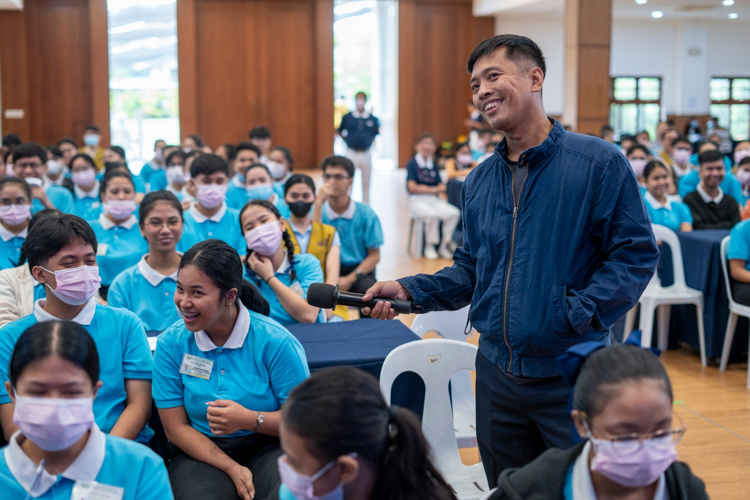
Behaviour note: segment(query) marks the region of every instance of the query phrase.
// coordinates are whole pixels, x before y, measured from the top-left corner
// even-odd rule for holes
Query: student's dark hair
[[[187,137],[194,141],[197,147],[202,148],[204,145],[202,138],[199,134],[192,134]]]
[[[51,214],[62,213],[58,210],[53,208],[46,208],[32,215],[29,221],[27,228],[27,234],[31,232],[35,225],[43,218]],[[27,260],[25,246],[26,248],[26,242],[25,240],[21,247],[19,259],[17,266],[23,265]]]
[[[600,128],[599,135],[600,138],[604,138],[604,136],[610,133],[614,133],[614,129],[610,126],[609,125],[605,125]]]
[[[194,179],[201,175],[209,176],[217,172],[224,172],[228,178],[232,176],[227,162],[219,156],[214,154],[201,154],[196,157],[190,167],[190,176]]]
[[[359,96],[363,96],[367,101],[368,96],[367,95],[364,91],[360,91],[355,94],[355,99],[359,97]]]
[[[236,147],[234,144],[226,143],[222,145],[224,147],[226,156],[227,155],[227,160],[231,160],[235,157],[236,153]]]
[[[437,144],[437,141],[435,137],[432,133],[428,132],[422,132],[417,138],[414,143],[415,147],[424,140],[429,139],[433,141],[433,143]]]
[[[748,164],[750,164],[750,157],[745,157],[739,162],[738,166],[742,166]]]
[[[60,150],[57,146],[58,145],[51,145],[47,147],[48,152],[54,157],[56,158],[60,158],[63,156],[61,151]]]
[[[288,179],[284,185],[284,195],[288,192],[291,187],[297,184],[305,184],[311,188],[313,195],[315,195],[316,191],[315,184],[312,178],[305,174],[294,174]]]
[[[37,221],[29,232],[23,246],[29,266],[30,271],[36,266],[42,265],[69,244],[78,241],[91,245],[94,252],[97,252],[98,245],[96,236],[90,225],[84,219],[72,214],[64,214],[55,210]]]
[[[646,379],[654,379],[662,382],[666,393],[672,402],[673,396],[671,384],[665,368],[655,355],[650,351],[637,346],[626,344],[621,344],[600,349],[589,356],[583,365],[577,378],[573,396],[573,403],[572,408],[585,413],[590,417],[597,415],[603,410],[617,391],[619,386],[626,382],[634,382]]]
[[[454,149],[454,152],[459,152],[457,151],[464,147],[469,147],[470,149],[470,146],[468,142],[459,142],[461,143],[457,143]]]
[[[293,170],[294,162],[294,158],[290,150],[283,146],[275,146],[270,152],[277,151],[282,153],[285,159],[289,166],[289,171]]]
[[[241,259],[236,250],[223,241],[216,239],[209,239],[197,243],[184,254],[179,265],[180,270],[188,265],[193,265],[210,278],[221,292],[221,300],[233,288],[238,290],[238,298],[246,308],[269,317],[270,311],[270,306],[257,289],[249,282],[243,278],[243,268]]]
[[[96,165],[94,161],[91,157],[91,156],[85,153],[78,153],[71,159],[70,164],[70,169],[72,170],[74,162],[78,159],[82,159],[84,160],[91,166],[96,170]]]
[[[37,157],[41,160],[41,162],[46,164],[47,160],[47,152],[45,148],[38,143],[34,142],[27,142],[11,149],[13,155],[14,165],[19,159]]]
[[[178,150],[172,152],[167,156],[166,160],[166,164],[168,167],[173,158],[179,158],[183,160],[183,164],[185,159],[185,155],[182,151],[178,149]]]
[[[718,161],[723,161],[724,157],[724,154],[717,150],[708,150],[700,154],[698,158],[699,160],[699,165],[701,166],[704,164],[713,162]],[[14,160],[15,162],[15,155]]]
[[[110,146],[105,149],[107,149],[117,154],[125,160],[127,159],[125,149],[120,146],[114,145],[110,145]]]
[[[22,143],[20,136],[14,133],[7,133],[2,138],[2,146],[6,146],[10,149],[20,146]]]
[[[324,464],[343,456],[354,453],[377,469],[377,477],[371,498],[394,500],[442,500],[455,499],[451,489],[429,459],[429,446],[421,431],[420,421],[409,410],[388,406],[382,394],[377,380],[371,375],[355,367],[341,366],[318,371],[291,391],[282,411],[282,419],[286,428],[304,439],[308,450]]]
[[[183,152],[185,157],[185,159],[201,156],[205,154],[202,150],[198,149],[194,149],[187,153]]]
[[[129,171],[125,169],[117,169],[106,172],[100,184],[100,197],[101,199],[106,192],[106,189],[113,179],[118,178],[124,178],[128,180],[133,187],[134,192],[135,190],[135,186],[133,178]]]
[[[647,157],[652,155],[648,148],[639,143],[638,143],[633,145],[626,151],[626,156],[630,156],[634,152],[639,150],[645,153]]]
[[[101,132],[100,128],[98,126],[94,124],[89,124],[91,125],[87,125],[84,130],[84,133],[90,131],[96,132],[98,134],[102,133]]]
[[[182,204],[178,198],[172,193],[166,190],[156,190],[145,195],[140,204],[138,213],[139,223],[139,227],[143,227],[148,216],[151,211],[158,202],[165,202],[175,208],[179,214],[182,221],[184,221]]]
[[[707,140],[703,140],[705,141],[700,141],[696,144],[695,149],[696,152],[700,152],[701,148],[708,145],[710,148],[714,149],[718,149],[718,147],[713,143]]]
[[[355,167],[351,160],[341,156],[333,155],[325,158],[321,163],[320,167],[324,174],[328,167],[340,167],[344,169],[350,177],[353,177],[355,172]]]
[[[262,154],[260,150],[256,145],[252,143],[247,141],[243,141],[234,146],[234,150],[231,156],[228,153],[228,158],[231,160],[235,160],[240,151],[249,150],[255,152],[258,158],[260,158]]]
[[[12,154],[12,148],[7,148],[4,146],[2,147],[6,149],[6,150],[3,154],[3,161],[6,165],[8,163],[8,159]]]
[[[100,368],[97,347],[91,336],[83,326],[72,321],[53,320],[36,323],[25,330],[17,341],[10,359],[9,374],[11,385],[15,387],[20,376],[28,365],[54,355],[75,365],[85,371],[94,386],[99,380]]]
[[[247,174],[249,171],[257,168],[262,169],[269,175],[269,178],[273,179],[267,166],[261,163],[253,163],[244,169],[243,174],[243,178],[246,178]]]
[[[673,140],[672,139],[671,146],[675,147],[678,143],[682,142],[686,143],[690,146],[691,152],[692,150],[692,143],[683,135],[679,135],[678,137]]]
[[[472,73],[474,65],[480,57],[488,56],[500,48],[506,48],[505,57],[519,66],[523,63],[531,63],[534,67],[538,67],[542,70],[543,78],[546,77],[546,65],[544,56],[539,46],[532,40],[527,37],[509,34],[497,35],[482,42],[472,51],[467,64],[467,72]]]
[[[664,169],[668,174],[669,172],[666,166],[660,161],[656,160],[651,160],[653,161],[648,162],[644,168],[643,175],[644,179],[648,179],[651,175],[656,169],[660,168]]]
[[[248,135],[250,139],[268,139],[272,137],[269,129],[265,126],[256,126],[250,130]]]
[[[157,139],[154,143],[154,148],[156,148],[156,147],[159,142],[163,142],[165,144],[165,148],[167,144],[165,140],[163,139]]]
[[[0,192],[7,185],[12,184],[16,184],[20,186],[24,191],[28,198],[30,203],[31,203],[32,198],[30,185],[22,178],[16,177],[4,177],[0,179]]]
[[[242,222],[243,213],[252,206],[258,206],[264,208],[272,213],[276,218],[278,220],[282,218],[281,214],[275,206],[271,202],[264,200],[251,200],[241,209],[239,216],[239,222],[241,231],[244,237],[245,231]],[[289,264],[290,273],[290,277],[293,282],[296,278],[296,274],[294,266],[294,245],[289,231],[285,228],[282,233],[283,241],[287,251],[287,256]],[[247,269],[250,270],[250,266],[248,260],[249,256],[252,254],[253,250],[247,248],[246,255],[244,259],[244,264]]]
[[[69,144],[73,146],[74,148],[78,149],[78,145],[76,141],[72,138],[71,137],[67,137],[62,139],[57,143],[58,148],[64,144]]]

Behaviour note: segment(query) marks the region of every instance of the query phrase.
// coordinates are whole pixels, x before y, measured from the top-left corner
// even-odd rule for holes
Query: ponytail
[[[251,284],[248,280],[242,279],[240,287],[238,290],[238,298],[246,308],[266,316],[270,316],[270,306],[263,296],[259,293],[257,288]]]

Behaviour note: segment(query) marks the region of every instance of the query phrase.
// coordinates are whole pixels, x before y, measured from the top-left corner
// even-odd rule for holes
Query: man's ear
[[[541,92],[542,90],[544,79],[544,74],[540,68],[536,67],[530,71],[531,81],[531,89],[532,93]]]
[[[31,270],[32,277],[33,276],[36,280],[36,281],[43,285],[48,283],[43,271],[40,266],[34,266]]]

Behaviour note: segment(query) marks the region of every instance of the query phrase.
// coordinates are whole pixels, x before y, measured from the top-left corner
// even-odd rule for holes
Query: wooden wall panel
[[[15,133],[25,139],[30,137],[29,91],[28,54],[26,40],[26,12],[0,11],[0,96],[2,104],[2,134]],[[23,109],[25,113],[24,119],[5,119],[5,109]]]

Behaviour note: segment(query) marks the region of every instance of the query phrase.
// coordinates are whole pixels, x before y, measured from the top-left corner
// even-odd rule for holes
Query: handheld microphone
[[[362,301],[364,294],[340,291],[338,286],[320,283],[314,283],[309,286],[307,297],[307,301],[309,305],[326,309],[333,309],[339,304],[351,307],[361,308],[368,307],[372,308],[380,302],[386,302],[390,303],[395,312],[401,314],[408,314],[413,312],[417,312],[420,307],[416,305],[411,301],[397,299],[375,298],[369,301]]]

